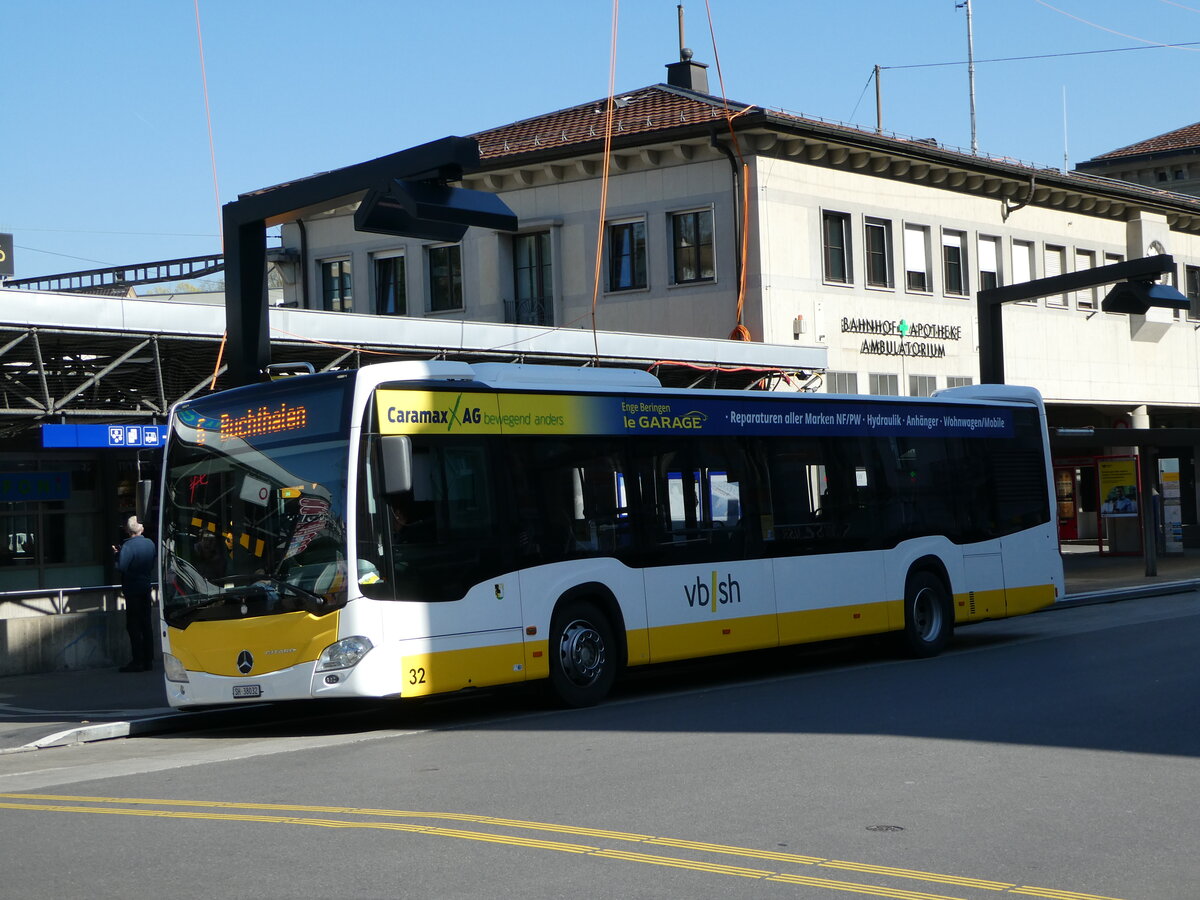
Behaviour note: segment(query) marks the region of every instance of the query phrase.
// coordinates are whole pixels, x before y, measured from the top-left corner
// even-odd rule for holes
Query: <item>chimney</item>
[[[693,51],[685,46],[684,33],[684,13],[682,4],[677,4],[680,61],[666,65],[668,72],[667,84],[673,86],[708,94],[707,65],[692,61]]]
[[[692,51],[687,48],[681,48],[680,54],[681,58],[679,62],[665,65],[668,71],[667,83],[672,86],[683,88],[707,94],[709,90],[706,70],[708,65],[692,61]]]

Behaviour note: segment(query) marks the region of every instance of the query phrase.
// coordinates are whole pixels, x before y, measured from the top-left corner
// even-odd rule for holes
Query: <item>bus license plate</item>
[[[248,685],[235,685],[232,689],[232,695],[234,699],[257,698],[261,696],[261,686],[256,684],[250,684]]]

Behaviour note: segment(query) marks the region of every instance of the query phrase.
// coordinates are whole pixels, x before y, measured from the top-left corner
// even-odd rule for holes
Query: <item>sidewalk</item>
[[[15,750],[67,745],[86,741],[125,736],[136,730],[130,723],[175,714],[168,705],[160,667],[150,672],[122,673],[115,668],[81,670],[0,677],[0,754]]]
[[[1179,556],[1158,556],[1156,565],[1157,576],[1147,576],[1145,562],[1141,556],[1123,556],[1101,555],[1094,543],[1062,544],[1062,550],[1067,600],[1100,592],[1119,591],[1125,596],[1143,596],[1149,593],[1161,593],[1163,585],[1181,582],[1193,582],[1193,587],[1200,587],[1200,549],[1187,549]]]
[[[169,729],[189,714],[175,712],[168,707],[160,665],[154,672],[122,673],[112,668],[0,677],[0,754],[53,747]],[[1093,544],[1064,545],[1063,551],[1067,603],[1104,602],[1188,589],[1200,590],[1200,550],[1186,550],[1184,556],[1157,559],[1158,576],[1147,577],[1142,557],[1101,556]]]

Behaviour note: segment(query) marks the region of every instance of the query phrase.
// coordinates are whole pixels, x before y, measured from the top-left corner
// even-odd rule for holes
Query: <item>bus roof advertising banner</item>
[[[388,434],[461,434],[666,435],[679,434],[918,437],[1013,437],[1012,409],[937,403],[868,402],[783,399],[694,398],[648,395],[637,396],[500,393],[380,389],[375,396],[381,432]]]

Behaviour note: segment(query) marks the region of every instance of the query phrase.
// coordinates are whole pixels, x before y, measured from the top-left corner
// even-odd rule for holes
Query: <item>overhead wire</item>
[[[1000,58],[978,59],[974,60],[975,64],[1037,60],[1112,53],[1166,49],[1187,49],[1200,47],[1200,42],[1182,42],[1178,43],[1161,44],[1153,43],[1149,45],[1080,51],[1070,51],[1047,54],[1035,54]],[[884,65],[878,67],[883,70],[897,70],[957,66],[968,65],[969,60],[958,60],[933,63],[897,65],[888,66]]]
[[[1055,12],[1093,28],[1112,34],[1123,37],[1156,47],[1181,49],[1193,52],[1199,52],[1193,48],[1185,45],[1165,43],[1142,38],[1119,31],[1096,23],[1059,8],[1043,0],[1034,0],[1034,2]]]

